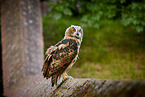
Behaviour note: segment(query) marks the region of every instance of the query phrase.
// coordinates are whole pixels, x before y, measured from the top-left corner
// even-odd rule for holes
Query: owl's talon
[[[70,78],[74,78],[71,76],[65,76],[66,79]]]
[[[70,78],[74,78],[72,77],[67,75],[66,71],[64,74],[63,72],[62,78],[63,76],[63,81]]]
[[[65,76],[64,78],[63,76],[63,81],[67,79],[70,79],[74,77],[69,76]]]
[[[74,78],[71,76],[66,76],[66,78]]]

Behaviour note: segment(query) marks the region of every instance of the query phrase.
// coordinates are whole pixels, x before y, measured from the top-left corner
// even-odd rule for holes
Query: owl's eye
[[[72,31],[75,32],[77,30],[73,27],[72,26]]]
[[[80,28],[79,32],[82,32]]]

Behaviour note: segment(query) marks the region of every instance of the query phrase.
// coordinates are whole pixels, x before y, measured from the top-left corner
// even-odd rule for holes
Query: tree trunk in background
[[[4,92],[6,92],[16,84],[20,80],[27,76],[40,76],[41,74],[41,70],[43,62],[43,45],[41,16],[40,9],[39,0],[3,0],[1,10],[1,14],[2,34],[2,50],[3,76],[3,80]]]

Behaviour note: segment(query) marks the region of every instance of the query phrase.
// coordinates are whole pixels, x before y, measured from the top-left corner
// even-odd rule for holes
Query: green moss
[[[50,20],[46,17],[44,17],[43,20],[43,25],[44,45],[44,51],[46,51],[46,49],[52,45],[54,45],[63,38],[66,28],[73,24],[76,25],[81,25],[84,31],[84,35],[82,44],[80,50],[79,56],[80,58],[74,65],[68,74],[74,77],[87,78],[108,79],[126,79],[141,80],[145,80],[145,44],[144,46],[145,40],[145,34],[143,33],[137,33],[132,29],[128,27],[128,28],[125,27],[121,25],[120,21],[116,20],[117,21],[112,21],[104,20],[100,22],[102,26],[98,29],[95,28],[90,26],[86,26],[79,21],[79,19],[72,19],[66,18],[59,20]]]

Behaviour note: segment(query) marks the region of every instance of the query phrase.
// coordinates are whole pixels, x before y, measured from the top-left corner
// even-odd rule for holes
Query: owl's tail
[[[46,77],[46,79],[50,78],[51,75],[49,73],[49,68],[50,64],[52,61],[52,55],[48,55],[45,60],[43,66],[42,70],[44,78]]]
[[[57,85],[57,81],[58,77],[59,76],[55,75],[54,76],[53,75],[51,79],[52,87],[54,86],[54,84]]]

